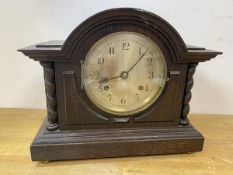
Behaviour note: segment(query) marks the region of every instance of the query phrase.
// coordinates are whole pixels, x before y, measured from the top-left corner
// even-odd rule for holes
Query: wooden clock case
[[[30,46],[18,50],[43,65],[47,106],[47,116],[31,146],[31,153],[32,159],[37,161],[48,160],[85,159],[94,158],[128,156],[136,156],[160,154],[185,153],[189,152],[202,151],[204,138],[189,122],[187,116],[189,112],[189,102],[191,98],[191,91],[193,84],[193,76],[198,62],[206,61],[217,56],[220,52],[208,50],[204,48],[186,45],[176,30],[169,24],[158,16],[143,10],[127,8],[112,9],[101,12],[91,17],[79,25],[69,36],[65,41],[51,41]],[[122,117],[109,114],[99,109],[90,101],[81,85],[81,65],[91,47],[100,39],[112,33],[122,31],[127,31],[140,33],[148,37],[158,44],[165,56],[168,70],[168,80],[165,88],[159,99],[147,109],[138,114]]]

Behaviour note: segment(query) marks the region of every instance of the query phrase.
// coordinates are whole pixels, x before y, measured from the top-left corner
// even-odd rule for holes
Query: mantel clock
[[[128,8],[120,8],[103,11],[87,19],[74,30],[65,41],[55,40],[30,46],[18,50],[34,60],[39,61],[43,68],[44,72],[45,87],[47,106],[47,116],[31,146],[32,160],[40,161],[45,160],[86,159],[93,158],[166,154],[194,152],[202,150],[204,138],[189,122],[187,116],[189,112],[189,102],[191,98],[191,91],[193,84],[193,77],[197,64],[211,59],[222,53],[199,47],[186,45],[176,30],[167,22],[158,16],[143,10]]]

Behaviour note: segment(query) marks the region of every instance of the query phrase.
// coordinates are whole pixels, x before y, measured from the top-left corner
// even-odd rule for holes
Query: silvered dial
[[[137,113],[144,110],[157,100],[164,88],[167,77],[167,69],[164,56],[158,45],[146,36],[137,33],[129,32],[116,32],[118,33],[111,34],[98,41],[90,50],[85,58],[82,75],[84,88],[87,95],[92,102],[99,108],[108,113],[120,116],[124,116]]]

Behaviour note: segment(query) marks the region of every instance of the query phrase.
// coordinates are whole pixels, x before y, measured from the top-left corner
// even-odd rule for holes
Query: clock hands
[[[147,49],[144,53],[144,54],[141,55],[141,56],[137,61],[127,72],[128,74],[138,63],[146,54],[148,50]]]
[[[129,72],[133,70],[133,69],[140,61],[146,54],[148,50],[146,50],[140,57],[132,67],[127,71],[122,71],[120,75],[118,76],[113,77],[109,78],[102,78],[99,82],[100,84],[103,83],[109,82],[111,80],[116,79],[121,77],[123,79],[127,79],[128,77]]]
[[[105,83],[111,80],[121,77],[122,76],[114,76],[116,77],[107,78],[103,78],[99,81],[100,85],[101,83]]]

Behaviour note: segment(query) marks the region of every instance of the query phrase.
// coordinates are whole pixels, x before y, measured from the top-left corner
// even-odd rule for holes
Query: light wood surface
[[[119,158],[102,159],[92,160],[70,161],[38,162],[32,162],[30,158],[29,146],[37,131],[45,115],[45,110],[21,109],[4,109],[0,109],[0,175],[11,175],[16,174],[21,175],[42,175],[46,174],[67,175],[75,174],[76,175],[103,175],[107,174],[114,175],[193,175],[233,175],[233,116],[219,115],[191,115],[190,118],[193,124],[205,137],[204,151],[202,152],[187,154],[143,157]]]

